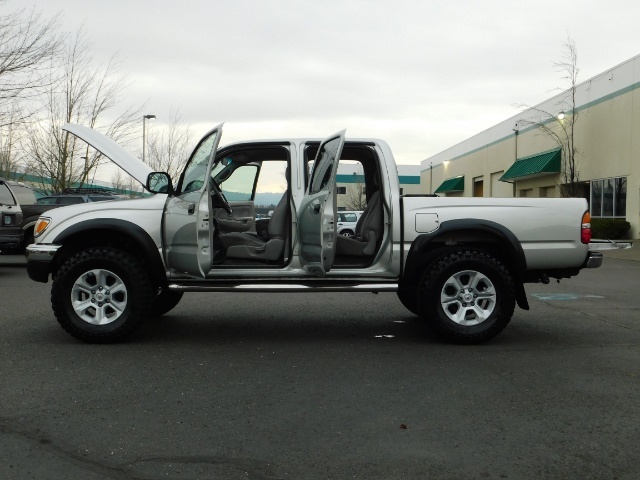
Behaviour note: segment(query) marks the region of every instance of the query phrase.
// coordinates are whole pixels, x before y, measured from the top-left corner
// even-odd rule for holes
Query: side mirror
[[[153,172],[148,175],[146,184],[146,188],[152,193],[165,193],[171,196],[174,192],[173,187],[171,179],[167,173],[163,172]]]

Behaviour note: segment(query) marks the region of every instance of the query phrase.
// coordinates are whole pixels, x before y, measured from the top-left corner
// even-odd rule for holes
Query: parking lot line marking
[[[561,293],[552,294],[537,293],[532,293],[531,295],[539,300],[548,301],[562,301],[577,300],[583,298],[594,298],[601,299],[605,298],[604,296],[588,294]]]

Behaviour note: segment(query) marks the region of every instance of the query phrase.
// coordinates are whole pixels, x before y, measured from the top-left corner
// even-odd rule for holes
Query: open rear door
[[[176,194],[168,199],[165,208],[163,223],[164,253],[167,266],[174,272],[185,273],[199,277],[205,277],[212,267],[213,255],[211,241],[213,234],[213,224],[211,220],[212,202],[212,181],[211,175],[217,148],[222,132],[222,123],[210,131],[199,143],[188,161]]]
[[[330,270],[335,253],[336,231],[335,219],[337,198],[335,184],[338,165],[345,139],[345,130],[326,138],[319,146],[306,194],[301,204],[298,215],[298,235],[300,251],[300,261],[304,269],[310,273],[320,276]]]

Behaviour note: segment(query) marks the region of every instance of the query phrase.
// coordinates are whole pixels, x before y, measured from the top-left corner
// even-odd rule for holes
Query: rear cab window
[[[9,205],[13,206],[17,205],[17,202],[8,186],[3,182],[0,185],[0,204],[5,205]]]

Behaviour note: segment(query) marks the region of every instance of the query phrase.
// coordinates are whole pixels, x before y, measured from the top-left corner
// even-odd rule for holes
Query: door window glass
[[[182,193],[186,193],[200,190],[204,185],[204,179],[207,173],[207,169],[211,153],[217,137],[218,130],[210,135],[199,144],[193,154],[190,161],[185,170],[182,185]]]
[[[309,193],[314,194],[322,191],[330,180],[334,164],[339,158],[338,152],[341,142],[341,137],[336,137],[323,145],[321,150],[317,156],[313,166],[312,183]]]

